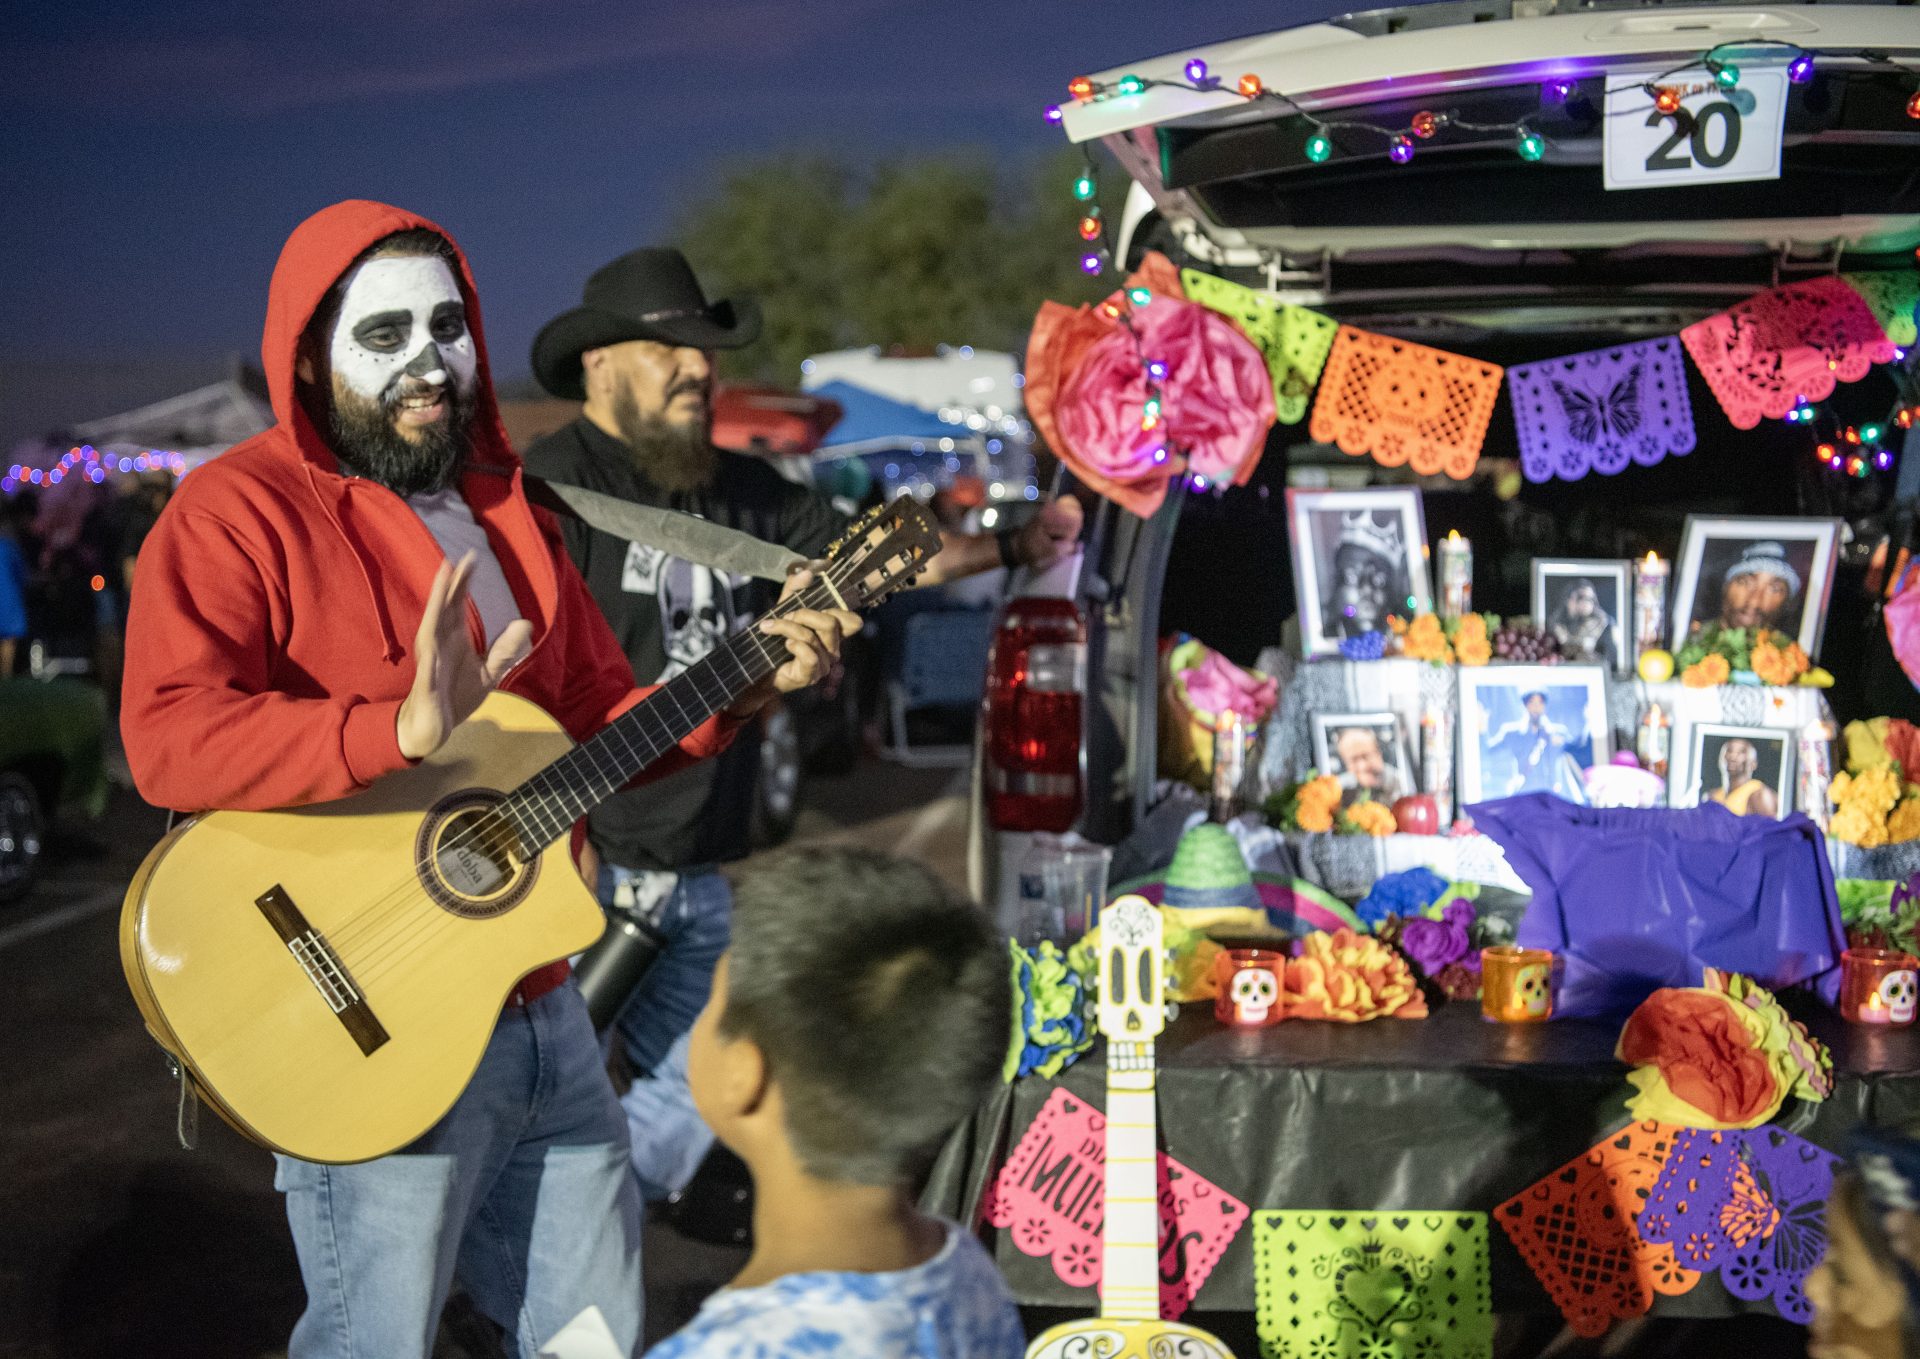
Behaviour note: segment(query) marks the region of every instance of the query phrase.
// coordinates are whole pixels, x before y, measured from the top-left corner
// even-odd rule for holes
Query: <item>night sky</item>
[[[813,0],[664,4],[651,0],[316,0],[247,5],[206,0],[16,3],[6,6],[7,41],[0,53],[0,122],[6,126],[6,192],[0,198],[0,383],[26,369],[111,359],[213,361],[229,351],[256,356],[268,274],[287,231],[312,210],[343,197],[381,198],[428,214],[455,232],[475,264],[498,377],[524,377],[530,337],[548,316],[573,304],[590,269],[667,231],[687,196],[735,159],[815,149],[873,158],[985,146],[1001,157],[1032,157],[1064,142],[1040,115],[1073,75],[1196,44],[1263,32],[1333,11],[1323,0],[974,0],[970,3]]]

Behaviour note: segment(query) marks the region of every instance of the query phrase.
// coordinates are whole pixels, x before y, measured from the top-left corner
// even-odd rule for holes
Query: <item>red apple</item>
[[[1392,810],[1398,830],[1402,833],[1420,835],[1437,835],[1440,831],[1440,818],[1438,806],[1434,796],[1427,794],[1415,794],[1399,798],[1393,803]]]

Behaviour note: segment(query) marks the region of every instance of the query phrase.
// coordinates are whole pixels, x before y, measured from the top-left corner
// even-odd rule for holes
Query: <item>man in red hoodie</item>
[[[343,798],[433,752],[496,686],[536,702],[582,740],[645,696],[545,514],[529,505],[493,399],[473,282],[459,249],[430,221],[385,205],[349,200],[315,214],[293,232],[273,273],[262,353],[278,423],[187,478],[146,541],[133,584],[122,722],[129,763],[143,797],[177,811],[280,808]],[[563,962],[530,974],[517,985],[469,1087],[441,1122],[409,1148],[369,1163],[328,1166],[276,1158],[310,1304],[290,1340],[290,1357],[426,1355],[456,1267],[478,1306],[513,1335],[525,1356],[591,1304],[630,1351],[641,1336],[640,1216],[624,1118],[610,1090],[584,1006]],[[691,734],[643,777],[655,778],[722,750],[736,724],[779,690],[799,689],[828,671],[853,614],[801,610],[761,627],[784,640],[791,656],[770,680]]]

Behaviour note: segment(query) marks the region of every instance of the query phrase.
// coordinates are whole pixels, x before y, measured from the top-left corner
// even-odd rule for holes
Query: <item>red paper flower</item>
[[[1889,721],[1885,742],[1887,753],[1899,763],[1903,779],[1908,782],[1920,782],[1920,729],[1904,719],[1895,718]]]
[[[1620,1037],[1617,1056],[1634,1066],[1654,1066],[1672,1094],[1719,1123],[1737,1127],[1757,1118],[1781,1097],[1778,1081],[1766,1058],[1726,997],[1694,989],[1665,988],[1656,991],[1631,1015]]]

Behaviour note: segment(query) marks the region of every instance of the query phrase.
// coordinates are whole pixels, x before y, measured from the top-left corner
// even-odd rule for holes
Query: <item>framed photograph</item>
[[[1418,487],[1383,487],[1349,491],[1289,489],[1287,496],[1300,631],[1305,656],[1338,655],[1341,639],[1387,630],[1389,617],[1407,618],[1433,608],[1422,498]]]
[[[1810,658],[1816,659],[1830,597],[1843,521],[1839,519],[1688,516],[1679,557],[1673,605],[1673,649],[1677,654],[1694,631],[1706,625],[1770,629],[1794,638]]]
[[[1797,735],[1792,729],[1701,723],[1694,724],[1687,736],[1688,757],[1684,764],[1675,760],[1670,774],[1669,805],[1688,808],[1715,801],[1737,814],[1781,818],[1793,808],[1792,766]]]
[[[1570,661],[1601,664],[1616,674],[1630,674],[1637,658],[1633,654],[1630,565],[1625,560],[1535,559],[1532,564],[1531,607],[1535,623],[1559,642],[1561,654]]]
[[[1315,765],[1323,773],[1335,775],[1342,788],[1344,806],[1367,797],[1390,806],[1394,800],[1417,791],[1407,745],[1397,715],[1389,711],[1351,714],[1312,714],[1312,725]]]
[[[1460,725],[1459,800],[1462,805],[1531,792],[1548,792],[1579,802],[1586,801],[1583,770],[1611,759],[1611,734],[1607,713],[1607,672],[1602,666],[1562,664],[1464,667],[1458,671]]]

